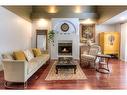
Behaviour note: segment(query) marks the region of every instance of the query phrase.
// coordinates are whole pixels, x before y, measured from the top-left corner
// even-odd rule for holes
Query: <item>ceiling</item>
[[[119,14],[109,19],[102,24],[114,24],[123,23],[127,21],[127,10],[123,12],[122,12]]]
[[[103,23],[105,22],[114,16],[117,15],[122,12],[126,10],[127,10],[127,6],[78,6],[74,5],[76,6],[4,6],[4,7],[20,16],[21,16],[30,20],[38,19],[43,18],[51,19],[52,18],[64,18],[68,17],[69,18],[79,18],[81,20],[89,18],[92,19],[96,20],[99,23]]]
[[[96,19],[98,16],[96,11],[96,7],[94,6],[34,6],[33,5],[32,10],[31,18],[34,19],[43,18],[41,17],[49,19],[54,18],[72,18],[87,19],[89,16],[89,18]]]
[[[98,5],[97,10],[99,16],[98,23],[103,23],[115,16],[124,11],[127,10],[127,6],[99,6]]]

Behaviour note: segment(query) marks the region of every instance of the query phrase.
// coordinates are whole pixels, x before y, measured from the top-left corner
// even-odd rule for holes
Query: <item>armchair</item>
[[[92,45],[91,45],[88,51],[89,52],[83,52],[83,54],[81,54],[80,63],[80,64],[82,67],[86,67],[95,68],[95,67],[94,64],[95,66],[95,61],[98,61],[94,59],[96,59],[96,55],[100,53],[101,53],[101,49],[99,45],[95,44],[94,44]]]

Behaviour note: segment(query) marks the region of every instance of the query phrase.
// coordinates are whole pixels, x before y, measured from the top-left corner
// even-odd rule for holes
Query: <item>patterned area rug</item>
[[[81,68],[79,64],[75,61],[77,64],[76,74],[74,74],[74,70],[72,69],[59,69],[58,74],[56,74],[55,65],[57,62],[58,61],[55,61],[50,70],[45,80],[83,80],[87,79],[87,78]]]

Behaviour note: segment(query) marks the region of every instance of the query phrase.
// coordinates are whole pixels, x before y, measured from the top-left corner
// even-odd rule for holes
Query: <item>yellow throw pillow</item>
[[[33,50],[32,48],[34,56],[37,57],[42,55],[42,53],[40,49],[38,48],[34,48]]]
[[[14,53],[13,51],[14,58],[17,60],[26,60],[26,59],[25,55],[23,51],[15,51]]]

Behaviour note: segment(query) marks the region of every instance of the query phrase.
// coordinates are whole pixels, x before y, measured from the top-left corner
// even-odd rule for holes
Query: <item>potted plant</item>
[[[54,37],[55,33],[54,30],[50,30],[48,33],[48,40],[52,43],[54,43]]]

